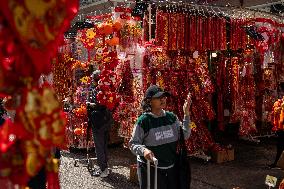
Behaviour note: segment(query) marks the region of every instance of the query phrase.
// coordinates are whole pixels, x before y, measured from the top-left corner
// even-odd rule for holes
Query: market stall
[[[141,44],[142,29],[137,18],[131,18],[131,8],[116,7],[113,14],[96,15],[87,17],[89,25],[81,24],[75,32],[73,30],[66,33],[65,45],[61,47],[57,60],[54,64],[54,86],[58,93],[60,99],[65,99],[65,103],[68,107],[66,113],[68,118],[67,129],[68,146],[78,148],[86,148],[87,143],[86,138],[86,127],[87,123],[86,104],[89,93],[91,82],[91,75],[93,71],[100,70],[100,74],[97,99],[99,103],[104,105],[111,110],[116,121],[111,130],[110,143],[117,143],[122,141],[122,137],[131,135],[130,125],[134,124],[137,114],[140,104],[134,103],[134,99],[139,99],[142,93],[138,91],[140,82],[139,75],[135,70],[137,66],[132,58],[137,55],[138,48],[137,44]],[[63,67],[66,68],[61,71]]]
[[[111,133],[111,140],[123,140],[127,147],[136,119],[141,113],[140,105],[146,88],[155,83],[172,94],[167,107],[182,119],[182,105],[186,96],[190,92],[193,97],[191,112],[192,124],[192,135],[186,143],[189,154],[208,159],[213,152],[221,162],[234,158],[222,159],[220,154],[234,153],[232,147],[216,143],[214,132],[224,132],[230,123],[235,123],[239,136],[255,141],[256,137],[271,135],[271,129],[276,130],[283,129],[280,124],[283,118],[283,101],[279,86],[284,84],[284,31],[283,17],[243,8],[214,6],[205,4],[194,4],[186,2],[159,1],[131,2],[116,4],[107,13],[100,11],[78,16],[81,20],[73,25],[72,29],[65,33],[78,8],[77,0],[66,2],[59,0],[49,2],[40,0],[36,6],[30,1],[0,1],[0,48],[0,96],[9,99],[5,105],[8,111],[15,111],[15,120],[5,120],[0,126],[0,183],[5,182],[12,189],[14,185],[22,187],[28,186],[30,181],[39,174],[45,174],[48,188],[59,189],[58,161],[54,159],[54,148],[86,148],[88,131],[86,104],[92,82],[91,77],[93,71],[100,70],[97,98],[98,102],[111,110],[116,121]],[[61,44],[64,35],[65,44]],[[273,109],[273,114],[268,113]]]
[[[111,9],[110,14],[89,14],[85,17],[89,23],[93,23],[95,27],[79,31],[74,42],[77,48],[73,56],[85,67],[91,65],[102,70],[108,70],[106,75],[111,76],[102,78],[102,82],[111,80],[113,87],[108,88],[110,97],[101,94],[100,98],[106,99],[111,98],[118,100],[112,104],[104,103],[112,106],[114,115],[117,121],[118,134],[123,137],[126,145],[131,135],[136,118],[141,113],[140,106],[143,93],[149,85],[156,84],[171,92],[173,97],[169,101],[169,109],[182,118],[182,106],[184,98],[190,91],[193,95],[192,118],[194,122],[191,126],[193,131],[191,137],[187,142],[189,153],[204,157],[208,159],[211,152],[226,150],[226,146],[219,145],[214,142],[215,132],[224,132],[231,123],[237,127],[239,136],[247,140],[256,141],[258,137],[273,135],[269,114],[274,102],[277,98],[279,91],[278,86],[282,79],[283,53],[283,25],[280,19],[267,14],[250,10],[242,10],[232,7],[220,7],[205,5],[193,5],[189,3],[153,2],[137,3],[133,10],[129,8],[129,4]],[[143,19],[133,18],[130,14],[143,15]],[[244,16],[242,11],[246,11],[246,16]],[[117,26],[120,30],[116,31]]]
[[[181,119],[182,101],[190,90],[194,95],[197,102],[193,101],[192,114],[195,125],[191,137],[188,142],[188,150],[192,153],[203,151],[221,151],[220,146],[215,144],[208,129],[212,130],[212,124],[217,122],[217,131],[224,131],[229,123],[236,123],[241,137],[253,141],[262,136],[270,136],[272,126],[268,115],[279,92],[278,86],[282,82],[278,78],[282,77],[283,57],[283,25],[280,20],[276,21],[272,18],[263,18],[256,15],[244,17],[242,13],[237,12],[232,15],[223,12],[208,11],[206,5],[194,6],[183,4],[178,6],[160,3],[154,7],[148,15],[155,14],[156,22],[155,40],[145,55],[143,80],[144,90],[150,84],[158,84],[174,94],[173,110]],[[149,31],[146,39],[153,37]],[[149,20],[146,15],[145,22]]]

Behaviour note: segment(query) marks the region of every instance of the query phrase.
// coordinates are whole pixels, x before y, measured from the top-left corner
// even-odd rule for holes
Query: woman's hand
[[[190,114],[190,107],[192,103],[191,94],[189,93],[185,102],[183,106],[184,115],[187,116],[191,115]]]
[[[143,153],[145,159],[151,161],[153,161],[154,156],[155,157],[152,151],[148,149],[145,149]]]

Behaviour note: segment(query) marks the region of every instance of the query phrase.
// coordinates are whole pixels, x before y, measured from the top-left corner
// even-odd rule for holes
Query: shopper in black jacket
[[[109,131],[113,122],[112,114],[110,110],[109,110],[104,106],[99,104],[96,99],[97,92],[96,88],[98,83],[100,71],[95,71],[92,75],[92,81],[88,97],[87,108],[89,123],[92,127],[92,129],[95,145],[97,160],[99,167],[99,169],[95,171],[94,176],[107,177],[109,174],[108,164],[107,149],[109,135]]]

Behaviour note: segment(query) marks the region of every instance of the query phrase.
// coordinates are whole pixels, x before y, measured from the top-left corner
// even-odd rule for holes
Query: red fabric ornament
[[[15,143],[16,137],[15,133],[12,130],[11,132],[11,128],[13,124],[10,120],[5,120],[5,122],[0,128],[0,152],[3,153],[7,152],[10,146],[11,146]]]
[[[0,163],[1,161],[0,168],[0,178],[6,178],[10,180],[13,184],[18,184],[22,186],[26,185],[30,178],[25,169],[25,165],[24,154],[22,146],[21,146],[19,140],[18,142],[11,146],[11,147],[8,152],[4,153],[0,153]]]
[[[231,89],[232,97],[232,105],[233,115],[231,117],[231,122],[236,122],[239,118],[238,111],[240,103],[239,102],[239,81],[239,62],[238,64],[239,59],[235,57],[235,58],[232,59],[231,75],[232,75]]]
[[[15,123],[20,130],[22,128],[26,131],[23,133],[17,133],[19,137],[27,140],[31,140],[34,136],[38,137],[36,139],[44,146],[48,148],[55,146],[65,148],[65,136],[64,136],[66,120],[65,115],[62,113],[60,104],[58,102],[54,92],[51,88],[44,87],[40,89],[34,88],[33,89],[24,91],[23,96],[23,105],[17,109]]]
[[[23,78],[29,77],[31,81],[35,81],[39,77],[41,73],[32,63],[32,61],[23,50],[23,45],[19,44],[12,30],[4,23],[8,22],[4,18],[0,12],[0,24],[2,28],[0,32],[0,49],[3,49],[0,53],[0,95],[4,96],[17,93],[17,91],[20,88],[25,86],[24,80]]]
[[[1,11],[5,16],[15,32],[19,40],[22,44],[25,50],[31,58],[33,63],[37,69],[42,73],[46,73],[50,71],[50,61],[57,51],[57,48],[63,39],[63,34],[69,26],[69,23],[73,18],[77,12],[78,8],[78,1],[73,0],[66,3],[65,0],[48,1],[41,0],[36,2],[36,3],[32,0],[17,1],[15,0],[5,0],[0,2]],[[31,27],[34,30],[30,30]]]

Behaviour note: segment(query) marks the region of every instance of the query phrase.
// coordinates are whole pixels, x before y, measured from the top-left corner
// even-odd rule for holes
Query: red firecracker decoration
[[[162,46],[164,49],[172,51],[181,50],[192,51],[196,50],[200,51],[209,50],[225,50],[227,45],[226,42],[226,22],[225,18],[209,17],[203,17],[185,13],[169,13],[162,10],[157,11],[156,24],[156,39],[157,45]],[[148,26],[143,28],[146,28],[145,33],[147,33]],[[146,26],[149,23],[144,22]]]

